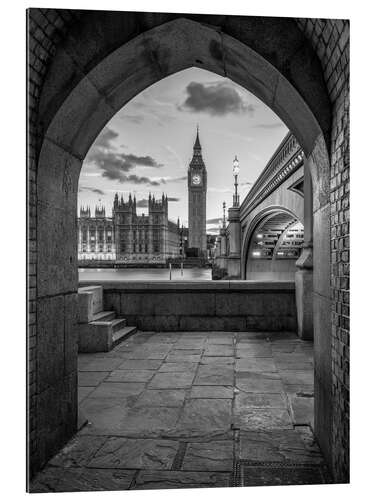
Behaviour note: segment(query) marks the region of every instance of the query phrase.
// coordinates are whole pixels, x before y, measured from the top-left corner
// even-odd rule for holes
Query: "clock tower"
[[[193,151],[193,156],[188,169],[188,190],[189,212],[188,218],[189,238],[189,247],[198,249],[200,255],[205,254],[207,248],[206,225],[206,204],[207,182],[207,171],[202,156],[202,151],[199,138],[199,131],[197,127],[197,133]]]

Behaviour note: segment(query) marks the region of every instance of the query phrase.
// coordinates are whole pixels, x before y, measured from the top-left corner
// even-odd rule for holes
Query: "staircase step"
[[[126,339],[128,337],[136,333],[137,331],[137,327],[133,326],[127,326],[113,333],[112,338],[112,347],[114,347],[122,341]]]
[[[115,319],[116,315],[115,311],[102,311],[93,315],[93,317],[92,321],[110,321],[114,319]]]
[[[117,318],[113,320],[112,321],[112,332],[114,333],[123,328],[126,326],[126,319],[124,318]]]

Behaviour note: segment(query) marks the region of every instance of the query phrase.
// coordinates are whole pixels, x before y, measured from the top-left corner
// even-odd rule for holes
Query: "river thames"
[[[149,268],[107,269],[95,268],[91,269],[81,268],[79,271],[79,281],[96,281],[100,280],[107,281],[129,281],[140,280],[151,281],[170,280],[170,273],[169,269]],[[211,269],[201,268],[190,268],[183,270],[183,274],[180,269],[172,269],[171,274],[171,280],[212,280],[212,273]]]

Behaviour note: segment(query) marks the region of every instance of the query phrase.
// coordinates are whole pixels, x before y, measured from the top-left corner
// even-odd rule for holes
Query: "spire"
[[[201,146],[199,136],[199,125],[197,125],[197,133],[195,142],[194,147],[194,151],[199,150],[201,150]]]

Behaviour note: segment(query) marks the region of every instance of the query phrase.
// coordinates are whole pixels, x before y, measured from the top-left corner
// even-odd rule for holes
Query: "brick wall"
[[[38,155],[41,139],[38,127],[38,106],[39,98],[49,63],[55,52],[57,45],[64,36],[69,25],[75,18],[71,11],[48,9],[33,9],[27,13],[28,33],[28,58],[27,62],[28,94],[27,106],[28,112],[28,129],[27,133],[28,147],[27,151],[28,161],[28,216],[27,220],[28,236],[28,369],[28,458],[34,469],[40,465],[37,456],[36,416],[37,412],[37,350],[38,346],[37,329],[37,290],[36,286],[37,260],[36,216],[37,210],[37,191],[36,184]]]
[[[331,132],[331,172],[330,176],[331,218],[331,276],[332,320],[332,387],[333,409],[332,436],[333,468],[337,481],[348,481],[349,475],[349,233],[349,114],[349,21],[335,20],[311,20],[302,19],[297,22],[309,39],[320,59],[333,108],[332,112],[333,120]]]

